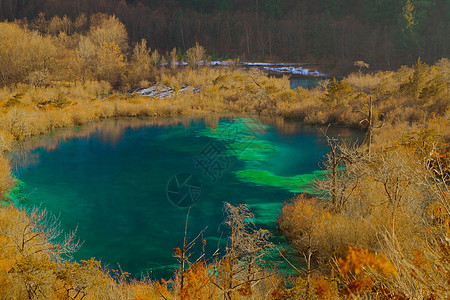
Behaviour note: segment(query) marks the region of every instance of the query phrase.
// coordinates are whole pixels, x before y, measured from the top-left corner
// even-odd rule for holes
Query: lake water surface
[[[290,88],[293,89],[298,88],[296,87],[301,87],[305,89],[312,89],[318,86],[318,82],[317,78],[296,77],[295,77],[291,77],[290,80]]]
[[[77,236],[85,243],[74,256],[76,260],[94,257],[116,270],[119,263],[122,270],[138,275],[142,272],[151,272],[153,278],[170,277],[178,263],[173,256],[173,249],[182,245],[187,211],[185,207],[192,204],[189,221],[188,237],[193,238],[207,226],[202,238],[206,239],[208,252],[214,250],[219,242],[227,237],[223,224],[223,202],[248,204],[255,214],[255,222],[258,226],[275,232],[275,222],[283,202],[296,193],[309,190],[313,179],[319,174],[319,162],[327,152],[326,143],[319,129],[281,120],[261,121],[248,118],[212,118],[206,119],[124,119],[100,121],[74,130],[62,130],[46,137],[24,144],[11,155],[16,177],[20,180],[19,188],[11,194],[19,200],[19,205],[27,207],[40,206],[59,216],[62,228],[67,231],[78,227]],[[347,129],[329,129],[330,135],[354,136],[360,133]],[[200,254],[197,248],[194,257]]]

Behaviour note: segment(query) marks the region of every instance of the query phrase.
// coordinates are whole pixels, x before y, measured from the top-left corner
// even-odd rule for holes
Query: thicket
[[[300,195],[285,203],[278,224],[305,263],[295,267],[300,273],[293,288],[286,288],[282,278],[260,265],[271,246],[267,233],[246,222],[252,215],[246,206],[226,206],[231,234],[224,255],[193,260],[189,256],[190,242],[184,242],[174,253],[181,265],[171,281],[154,282],[148,279],[130,279],[128,273],[106,270],[95,260],[72,262],[69,254],[78,247],[73,233],[60,240],[57,220],[41,211],[27,211],[7,205],[0,209],[0,292],[3,298],[122,299],[277,298],[344,298],[348,297],[387,298],[448,298],[449,212],[448,182],[450,174],[449,149],[450,62],[443,58],[430,67],[419,59],[413,67],[403,67],[395,72],[361,73],[361,61],[345,80],[323,80],[314,90],[290,89],[288,77],[272,78],[255,69],[242,71],[237,64],[219,69],[201,64],[206,59],[204,47],[197,45],[186,53],[189,66],[180,66],[181,57],[174,51],[164,54],[149,49],[145,39],[130,47],[125,27],[116,17],[95,14],[88,20],[41,19],[39,32],[25,23],[0,23],[0,152],[8,151],[19,141],[63,127],[78,125],[100,118],[141,116],[150,117],[201,116],[228,113],[292,119],[311,124],[350,126],[366,129],[366,139],[361,146],[326,137],[330,151],[323,164],[326,176],[316,183],[316,195]],[[8,160],[0,155],[0,192],[4,195],[14,184]],[[169,97],[154,98],[126,92],[131,87],[149,87],[175,90]],[[198,88],[199,92],[181,92],[184,86]]]
[[[347,72],[352,65],[353,60],[363,59],[371,64],[390,69],[405,64],[412,65],[419,55],[429,64],[443,57],[450,57],[449,48],[448,29],[450,25],[450,4],[445,0],[364,0],[360,1],[350,0],[262,0],[248,1],[226,0],[198,0],[194,1],[174,0],[111,1],[63,0],[56,1],[44,0],[37,1],[25,0],[2,0],[0,4],[0,20],[28,19],[38,21],[42,19],[41,13],[45,13],[45,18],[49,20],[56,16],[64,23],[65,30],[76,31],[81,28],[69,25],[68,20],[75,21],[82,13],[88,17],[97,13],[115,14],[124,23],[134,44],[144,38],[148,40],[152,48],[156,48],[161,53],[169,52],[175,47],[183,53],[197,42],[203,45],[209,53],[216,57],[228,58],[239,57],[246,59],[264,59],[319,63],[326,68],[334,65],[336,70]],[[56,18],[51,26],[59,26]]]

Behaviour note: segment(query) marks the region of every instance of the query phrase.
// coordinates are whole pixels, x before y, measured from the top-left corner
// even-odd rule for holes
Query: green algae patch
[[[216,128],[212,128],[208,127],[202,130],[197,135],[200,136],[218,139],[225,141],[240,141],[250,139],[255,139],[257,136],[264,135],[265,131],[268,127],[260,124],[256,121],[250,118],[242,118],[238,119],[235,119],[230,122],[225,122],[221,121]]]
[[[237,158],[241,160],[252,161],[266,161],[269,155],[276,153],[278,151],[278,147],[272,143],[268,141],[264,140],[255,140],[247,143],[243,142],[239,143],[234,143],[231,145],[232,149],[235,149],[237,153]]]
[[[274,187],[282,188],[290,191],[296,193],[304,192],[309,193],[314,193],[313,188],[313,180],[318,177],[322,176],[322,171],[315,171],[310,174],[303,174],[289,177],[279,176],[271,172],[262,170],[243,170],[235,172],[238,179],[244,182]]]
[[[230,123],[226,122],[220,122],[216,128],[205,128],[198,133],[198,136],[211,138],[221,141],[222,145],[225,154],[236,157],[239,160],[251,162],[265,162],[269,160],[270,156],[278,152],[279,150],[277,146],[269,141],[261,138],[265,133],[268,127],[266,126],[262,126],[251,119],[237,119]]]

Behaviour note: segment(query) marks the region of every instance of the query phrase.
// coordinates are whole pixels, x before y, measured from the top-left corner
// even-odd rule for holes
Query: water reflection
[[[88,139],[94,136],[106,145],[114,146],[118,144],[123,138],[127,130],[132,130],[149,127],[164,128],[174,127],[181,125],[187,130],[194,124],[198,125],[202,121],[207,128],[217,129],[220,121],[226,119],[232,119],[235,117],[225,117],[217,115],[210,115],[202,118],[188,118],[184,117],[174,118],[129,118],[113,119],[94,121],[82,127],[67,128],[56,130],[48,134],[19,143],[9,154],[12,169],[14,174],[20,174],[22,170],[39,163],[39,151],[33,151],[40,148],[48,152],[52,152],[59,148],[61,144],[74,139]],[[320,133],[317,126],[307,125],[280,117],[262,117],[259,122],[273,127],[276,131],[277,135],[286,137],[300,135],[316,135]],[[348,128],[338,128],[330,127],[327,132],[330,136],[351,137],[355,137],[355,130]]]
[[[19,143],[9,154],[12,168],[15,174],[20,174],[21,170],[39,163],[39,152],[33,151],[40,148],[48,152],[52,152],[59,148],[61,144],[74,139],[88,139],[94,135],[106,145],[117,145],[123,138],[127,129],[133,130],[140,128],[149,127],[166,128],[182,124],[187,130],[196,119],[188,118],[163,118],[159,119],[141,118],[121,119],[113,119],[94,121],[82,127],[66,128],[56,130],[48,134]],[[210,126],[217,126],[219,119],[207,118],[204,122]]]
[[[323,125],[323,126],[303,124],[294,120],[291,120],[280,117],[262,117],[260,122],[274,127],[278,135],[287,136],[292,136],[304,134],[314,135],[321,134],[321,132],[326,130],[330,136],[339,136],[343,138],[355,138],[355,133],[359,132],[353,128],[337,127],[329,127],[327,130],[327,126]]]

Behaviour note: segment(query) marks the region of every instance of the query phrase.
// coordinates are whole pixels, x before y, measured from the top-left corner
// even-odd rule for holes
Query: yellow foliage
[[[57,50],[50,37],[42,37],[39,33],[23,29],[18,25],[14,23],[9,23],[1,22],[0,27],[0,83],[4,85],[14,83],[23,82],[32,71],[43,71],[52,66],[52,59],[56,57]]]
[[[353,96],[354,90],[351,86],[351,85],[347,83],[345,79],[342,79],[339,83],[334,77],[332,83],[328,86],[325,92],[325,96],[324,100],[334,105],[338,105],[339,103],[348,101],[351,96]]]

